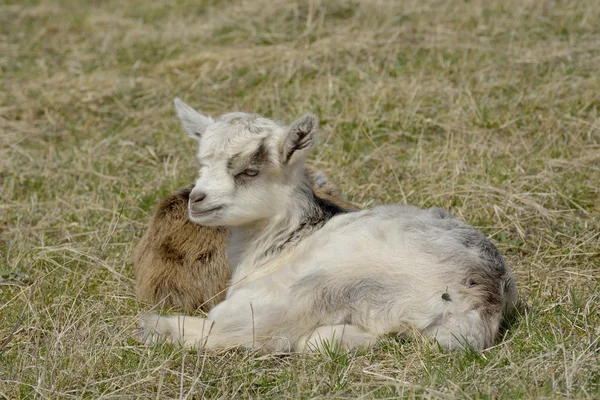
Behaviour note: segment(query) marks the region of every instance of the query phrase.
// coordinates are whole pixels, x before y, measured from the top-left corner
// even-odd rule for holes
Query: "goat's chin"
[[[215,227],[222,226],[222,224],[215,220],[211,220],[210,218],[199,218],[189,217],[190,221],[196,224],[208,227]]]

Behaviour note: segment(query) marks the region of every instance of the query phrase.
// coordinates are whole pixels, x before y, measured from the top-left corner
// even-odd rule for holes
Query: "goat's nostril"
[[[192,192],[190,196],[190,201],[193,203],[197,203],[203,201],[206,197],[206,193],[202,192],[198,192],[194,193]]]

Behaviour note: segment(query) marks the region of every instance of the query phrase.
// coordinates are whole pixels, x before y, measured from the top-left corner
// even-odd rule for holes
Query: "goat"
[[[227,254],[232,270],[232,282],[225,299],[211,310],[206,318],[149,314],[140,319],[139,337],[149,343],[165,338],[188,347],[208,349],[236,346],[255,347],[270,352],[319,350],[328,343],[347,349],[371,347],[385,333],[416,334],[435,339],[445,349],[471,348],[480,350],[493,345],[504,312],[514,308],[517,296],[515,280],[496,247],[478,231],[439,208],[423,209],[408,205],[380,206],[367,210],[344,214],[339,207],[314,196],[302,168],[317,140],[318,118],[308,113],[288,126],[259,116],[241,113],[224,114],[216,120],[202,115],[178,99],[174,99],[177,113],[187,133],[198,140],[199,176],[189,198],[189,214],[192,221],[207,226],[225,226],[230,231]]]
[[[133,261],[136,280],[136,295],[141,301],[157,306],[192,311],[198,310],[207,311],[224,299],[231,269],[226,256],[226,233],[224,228],[202,226],[191,222],[188,216],[188,204],[193,185],[185,187],[161,200],[155,210],[148,228],[136,246],[133,253]],[[306,167],[305,173],[317,197],[331,202],[348,211],[357,210],[354,205],[343,200],[338,188],[320,171]]]

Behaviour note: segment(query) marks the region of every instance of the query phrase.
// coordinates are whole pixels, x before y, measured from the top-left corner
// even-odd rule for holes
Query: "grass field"
[[[600,1],[469,0],[305,1],[9,1],[0,2],[0,398],[312,398],[424,398],[600,398]],[[129,338],[137,316],[147,308],[134,297],[131,250],[146,226],[156,199],[195,179],[195,144],[184,136],[171,104],[175,95],[209,115],[242,109],[289,122],[308,110],[321,117],[321,143],[311,162],[328,173],[349,199],[365,206],[390,202],[446,207],[493,238],[517,276],[521,304],[518,317],[504,325],[504,340],[483,353],[445,353],[423,340],[384,340],[373,352],[280,356],[263,356],[246,351],[198,354],[167,345],[145,348]]]

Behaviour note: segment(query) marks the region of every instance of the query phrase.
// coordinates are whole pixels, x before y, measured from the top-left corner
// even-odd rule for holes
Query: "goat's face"
[[[315,143],[318,123],[317,118],[310,114],[305,116],[288,126],[254,115],[242,113],[232,113],[223,115],[216,120],[202,115],[176,98],[175,104],[178,115],[187,133],[199,142],[198,159],[200,166],[199,175],[194,188],[190,194],[189,207],[190,219],[196,223],[208,226],[237,226],[249,224],[278,215],[280,209],[289,205],[289,200],[303,163]]]

